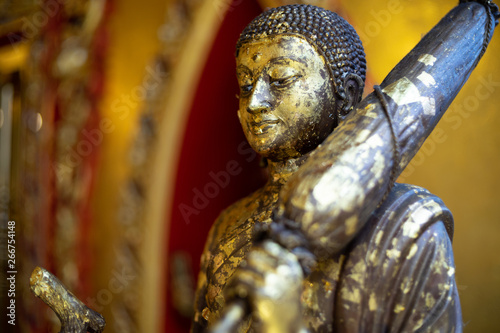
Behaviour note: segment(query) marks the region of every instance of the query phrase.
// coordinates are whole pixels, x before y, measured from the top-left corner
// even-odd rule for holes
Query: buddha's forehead
[[[299,36],[291,35],[276,35],[278,36],[267,37],[246,43],[241,46],[237,59],[237,64],[249,67],[259,66],[268,62],[273,59],[279,58],[290,59],[302,62],[308,62],[321,60],[323,63],[323,59],[319,54],[315,48],[305,39]]]

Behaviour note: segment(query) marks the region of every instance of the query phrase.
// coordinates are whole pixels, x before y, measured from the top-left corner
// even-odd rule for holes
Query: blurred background
[[[107,318],[106,332],[188,332],[201,251],[210,226],[222,209],[260,186],[265,179],[258,159],[246,143],[236,117],[238,89],[235,76],[234,47],[240,32],[251,19],[268,7],[291,3],[310,3],[336,11],[354,25],[364,44],[368,62],[367,94],[458,1],[404,0],[318,0],[314,1],[256,0],[0,0],[0,226],[2,241],[1,302],[4,310],[7,303],[7,221],[15,221],[16,259],[16,327],[1,321],[2,332],[56,332],[59,323],[50,309],[28,292],[29,273],[38,265],[56,274],[80,299]],[[457,279],[466,332],[496,332],[500,307],[500,175],[500,116],[497,110],[500,99],[500,37],[495,34],[483,59],[422,149],[398,180],[419,185],[440,196],[455,215],[454,247]],[[230,174],[228,183],[220,181],[223,174]]]

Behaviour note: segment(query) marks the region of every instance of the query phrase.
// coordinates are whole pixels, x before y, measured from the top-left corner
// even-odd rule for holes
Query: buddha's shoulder
[[[251,194],[235,202],[221,212],[213,225],[210,234],[210,238],[215,242],[223,236],[227,237],[227,235],[232,233],[241,229],[247,229],[251,227],[248,222],[255,214],[255,212],[261,209],[261,190],[257,190]]]
[[[450,239],[452,239],[453,235],[454,224],[453,217],[450,211],[441,199],[427,190],[421,187],[413,185],[396,183],[383,204],[373,213],[372,218],[381,228],[398,230],[406,236],[414,238],[424,230],[437,223],[443,224]]]
[[[226,219],[229,217],[234,218],[234,214],[240,214],[240,213],[244,214],[248,212],[252,212],[259,208],[262,195],[263,189],[260,189],[252,193],[247,196],[240,199],[235,202],[222,211],[218,219]]]
[[[427,240],[451,242],[453,237],[454,222],[452,214],[440,198],[421,187],[405,184],[395,184],[385,201],[375,210],[364,228],[353,243],[354,247],[363,248],[362,252],[371,254],[372,259],[379,256],[381,251],[388,251],[389,255],[394,254],[402,254],[415,248],[414,244]],[[397,260],[399,256],[393,256],[392,259]]]
[[[404,184],[396,184],[380,207],[373,213],[365,227],[351,245],[342,270],[337,312],[338,324],[347,327],[352,331],[360,331],[360,327],[374,327],[375,323],[389,328],[397,324],[401,331],[413,332],[424,323],[428,328],[439,321],[454,320],[456,312],[454,271],[455,272],[451,242],[453,231],[453,217],[441,199],[420,187]],[[417,330],[428,332],[422,328]],[[389,313],[393,316],[384,316]]]

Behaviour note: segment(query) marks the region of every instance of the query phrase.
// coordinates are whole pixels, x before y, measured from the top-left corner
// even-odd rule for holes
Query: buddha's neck
[[[268,161],[267,169],[269,174],[269,184],[281,185],[285,184],[288,180],[298,169],[303,163],[307,160],[308,154],[295,159],[291,159],[283,161]]]

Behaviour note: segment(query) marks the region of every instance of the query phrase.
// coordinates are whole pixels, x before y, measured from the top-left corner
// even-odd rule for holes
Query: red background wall
[[[210,227],[221,211],[232,203],[256,189],[263,183],[263,171],[259,166],[259,158],[249,152],[250,148],[246,142],[237,117],[238,101],[236,96],[239,92],[235,71],[235,46],[240,33],[247,24],[262,11],[255,0],[234,0],[228,10],[212,48],[194,96],[183,141],[177,174],[169,235],[167,265],[172,262],[171,256],[180,251],[187,253],[192,259],[192,269],[195,277],[198,276],[200,258]],[[190,321],[179,316],[172,306],[170,293],[167,289],[168,301],[166,311],[165,332],[186,332],[190,326]],[[216,184],[211,174],[227,173],[228,162],[231,166],[237,164],[235,175],[230,176],[228,185],[224,187]],[[198,211],[198,214],[181,213],[181,207]],[[212,198],[204,196],[206,201],[201,200],[199,193],[205,193],[206,189]],[[196,204],[204,209],[196,209]],[[197,200],[195,205],[192,200]]]

